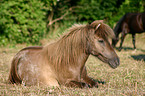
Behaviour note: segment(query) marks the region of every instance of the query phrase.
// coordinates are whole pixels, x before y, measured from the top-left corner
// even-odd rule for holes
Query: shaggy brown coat
[[[94,22],[88,25],[75,24],[75,25],[68,30],[69,32],[63,36],[58,40],[55,42],[43,47],[38,47],[36,46],[32,47],[28,47],[23,49],[17,53],[12,62],[11,67],[9,78],[10,83],[15,83],[19,84],[23,83],[26,85],[35,85],[39,84],[43,85],[54,86],[64,85],[68,86],[83,87],[87,86],[91,87],[95,86],[96,87],[98,86],[96,82],[94,80],[87,76],[86,68],[85,67],[85,63],[87,60],[90,54],[91,54],[97,57],[104,62],[108,63],[112,68],[116,68],[119,64],[119,59],[117,55],[108,41],[108,36],[114,37],[114,33],[111,28],[107,25],[100,21],[94,21]]]

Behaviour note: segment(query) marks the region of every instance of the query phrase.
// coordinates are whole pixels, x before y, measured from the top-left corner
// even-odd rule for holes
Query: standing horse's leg
[[[119,49],[119,51],[121,51],[123,42],[126,35],[127,34],[123,31],[122,33],[120,46]]]
[[[135,49],[136,49],[135,42],[135,34],[132,34],[132,40],[134,48]]]

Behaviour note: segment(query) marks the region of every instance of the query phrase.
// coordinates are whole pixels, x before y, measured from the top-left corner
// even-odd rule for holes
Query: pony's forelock
[[[115,35],[112,29],[106,24],[104,24],[102,20],[97,20],[99,21],[95,21],[89,25],[93,26],[91,27],[94,27],[96,35],[99,37],[108,38],[108,37],[113,38],[115,38]]]

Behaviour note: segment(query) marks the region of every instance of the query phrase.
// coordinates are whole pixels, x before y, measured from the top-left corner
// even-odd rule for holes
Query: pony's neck
[[[58,70],[58,68],[65,69],[69,69],[70,67],[75,68],[82,68],[85,64],[86,60],[88,59],[89,55],[87,52],[88,44],[87,45],[88,39],[87,41],[88,36],[87,31],[88,33],[86,26],[75,26],[77,27],[72,27],[72,28],[69,33],[65,35],[57,41],[53,43],[52,43],[45,47],[45,49],[48,49],[43,53],[47,53],[48,62],[49,62],[53,65],[51,66],[57,67],[54,69]]]
[[[67,66],[65,67],[72,66],[78,66],[82,67],[86,64],[85,63],[89,56],[90,55],[86,53],[86,43],[82,43],[84,42],[80,39],[81,40],[77,39],[79,40],[72,39],[74,40],[70,40],[69,36],[68,38],[64,39],[63,38],[54,43],[51,44],[47,46],[48,57],[49,61],[53,63],[54,65],[59,66]]]

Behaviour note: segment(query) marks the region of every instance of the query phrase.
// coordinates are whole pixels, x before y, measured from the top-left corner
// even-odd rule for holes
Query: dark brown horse
[[[110,36],[114,36],[114,33],[112,29],[107,25],[99,21],[94,21],[94,22],[88,25],[75,25],[68,30],[70,31],[57,41],[50,44],[44,47],[28,47],[23,49],[16,54],[12,62],[9,77],[9,81],[12,83],[20,84],[22,83],[26,85],[36,85],[38,84],[50,86],[55,86],[64,85],[74,87],[86,87],[84,86],[97,87],[97,82],[96,82],[87,75],[86,66],[85,68],[85,63],[88,58],[90,54],[94,56],[99,58],[102,61],[109,64],[112,68],[116,68],[120,63],[119,64],[119,59],[113,48],[108,41],[108,37]]]
[[[115,46],[119,40],[119,36],[120,32],[122,34],[121,39],[121,41],[119,49],[120,50],[122,49],[122,45],[125,37],[127,33],[128,35],[128,33],[132,34],[132,39],[133,37],[132,42],[133,40],[134,49],[136,49],[135,42],[135,35],[136,33],[140,33],[145,32],[145,13],[128,13],[124,15],[119,21],[114,29],[114,31],[116,36],[117,37],[113,39],[112,42],[113,47],[115,47]]]

